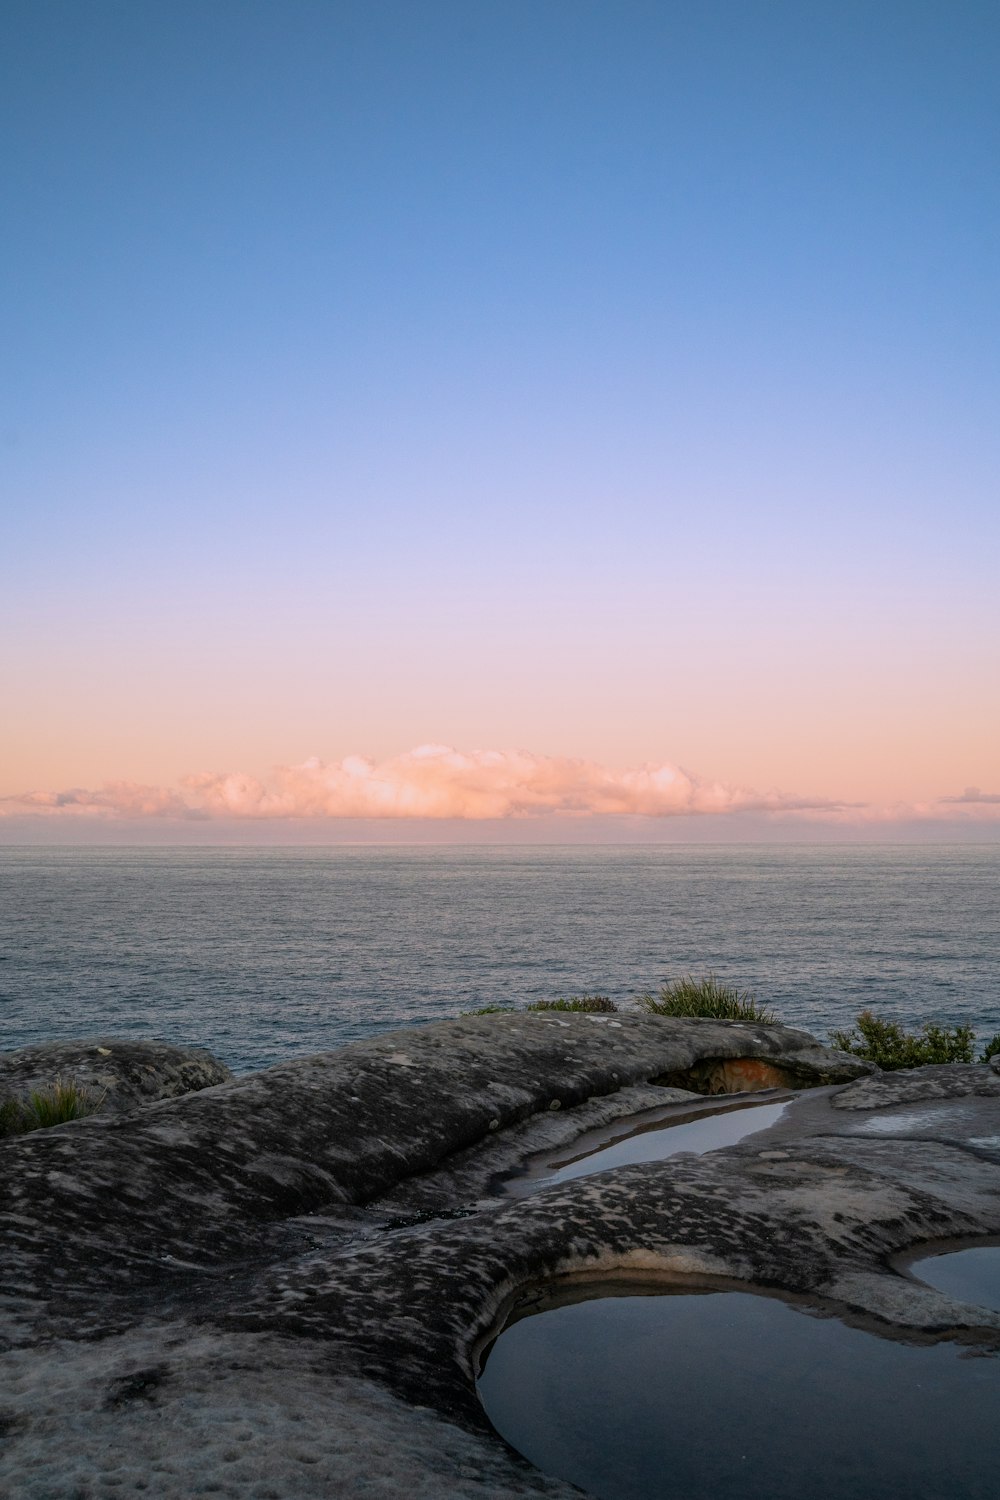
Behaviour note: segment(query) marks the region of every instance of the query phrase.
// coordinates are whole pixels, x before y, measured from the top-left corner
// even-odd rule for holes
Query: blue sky
[[[3,688],[17,720],[0,794],[126,779],[166,784],[185,772],[296,764],[306,757],[395,756],[423,743],[514,747],[620,765],[672,762],[728,783],[883,804],[999,787],[995,581],[998,529],[1000,11],[994,3],[569,0],[366,3],[7,0],[0,22],[0,98],[8,214],[0,480],[9,499]]]

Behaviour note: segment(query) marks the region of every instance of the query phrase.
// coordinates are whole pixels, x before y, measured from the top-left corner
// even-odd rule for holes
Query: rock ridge
[[[1000,1078],[987,1066],[884,1075],[789,1028],[637,1016],[511,1014],[433,1023],[103,1118],[99,1116],[0,1143],[0,1434],[0,1491],[30,1500],[72,1500],[100,1492],[178,1500],[209,1492],[235,1500],[323,1500],[331,1494],[471,1500],[527,1495],[564,1500],[579,1492],[530,1468],[492,1433],[475,1393],[478,1354],[511,1307],[553,1288],[630,1283],[745,1290],[793,1299],[897,1341],[956,1341],[985,1356],[1000,1350],[1000,1313],[955,1301],[894,1268],[914,1247],[1000,1240]],[[514,1199],[490,1193],[491,1172],[536,1147],[696,1088],[775,1075],[819,1086],[793,1100],[779,1123],[724,1150],[620,1167]]]

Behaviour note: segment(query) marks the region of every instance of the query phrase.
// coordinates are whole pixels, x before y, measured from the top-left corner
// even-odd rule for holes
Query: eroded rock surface
[[[570,1108],[660,1075],[681,1076],[716,1060],[757,1058],[816,1083],[858,1076],[867,1066],[848,1056],[818,1048],[813,1038],[791,1028],[644,1017],[521,1014],[460,1019],[400,1032],[278,1067],[117,1119],[98,1116],[5,1143],[7,1170],[0,1186],[0,1210],[15,1226],[0,1259],[0,1292],[16,1293],[29,1282],[62,1325],[98,1293],[132,1292],[144,1280],[160,1280],[165,1266],[212,1267],[235,1258],[288,1253],[301,1235],[288,1221],[319,1210],[370,1203],[401,1182],[437,1167],[447,1156],[535,1116]]]
[[[972,1095],[1000,1098],[1000,1073],[992,1065],[970,1064],[948,1064],[877,1074],[860,1080],[839,1093],[834,1101],[835,1108],[852,1111],[863,1111],[895,1105]]]
[[[56,1080],[75,1084],[99,1101],[102,1114],[120,1114],[162,1099],[177,1097],[231,1080],[230,1069],[206,1051],[141,1040],[99,1039],[85,1042],[53,1042],[0,1053],[0,1097],[26,1097],[34,1090],[49,1089]]]
[[[566,1496],[577,1492],[526,1467],[491,1433],[474,1391],[477,1352],[512,1303],[553,1280],[665,1277],[801,1296],[889,1337],[924,1340],[950,1336],[979,1349],[1000,1348],[1000,1314],[957,1303],[891,1269],[894,1258],[916,1244],[1000,1234],[1000,1155],[983,1146],[1000,1126],[992,1069],[944,1070],[944,1080],[909,1077],[862,1107],[838,1108],[866,1066],[785,1028],[634,1017],[509,1015],[464,1019],[401,1032],[158,1104],[123,1119],[91,1119],[0,1145],[4,1333],[0,1395],[0,1490],[44,1500],[115,1487],[118,1494],[261,1496]],[[512,1200],[490,1194],[491,1177],[534,1150],[670,1097],[684,1083],[711,1087],[720,1067],[746,1060],[826,1087],[799,1098],[779,1125],[724,1151],[628,1166]]]

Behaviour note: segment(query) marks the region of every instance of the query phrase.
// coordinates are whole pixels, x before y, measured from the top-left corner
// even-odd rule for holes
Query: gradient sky
[[[0,12],[0,111],[4,184],[0,588],[0,838],[18,841],[71,822],[131,837],[182,816],[334,830],[331,815],[523,816],[516,825],[570,810],[604,831],[623,812],[666,837],[715,816],[736,832],[811,817],[892,830],[908,820],[1000,837],[1000,7],[991,0],[118,0],[6,0]],[[655,806],[634,779],[640,767],[684,767]],[[362,757],[378,798],[340,798]]]

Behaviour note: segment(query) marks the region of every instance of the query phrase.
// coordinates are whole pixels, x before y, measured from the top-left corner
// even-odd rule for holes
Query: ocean
[[[823,1039],[866,1007],[913,1028],[926,1020],[971,1024],[982,1041],[1000,1030],[1000,846],[666,846],[651,847],[0,848],[0,1050],[58,1038],[129,1036],[207,1047],[239,1073],[334,1047],[399,1026],[420,1024],[479,1007],[598,992],[622,1003],[672,977],[713,972]]]

